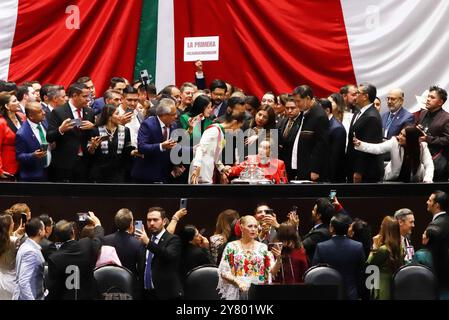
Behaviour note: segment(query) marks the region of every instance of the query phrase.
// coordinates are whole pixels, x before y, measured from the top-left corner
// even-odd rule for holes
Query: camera
[[[143,85],[146,86],[150,84],[152,80],[152,76],[150,75],[149,74],[147,70],[145,69],[140,71],[140,80],[141,80]]]

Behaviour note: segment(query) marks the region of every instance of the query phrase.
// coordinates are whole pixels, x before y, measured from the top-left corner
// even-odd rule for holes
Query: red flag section
[[[183,62],[184,37],[220,36],[219,61],[203,62],[207,82],[217,78],[228,81],[246,92],[260,97],[266,91],[273,90],[277,93],[291,92],[294,87],[301,84],[310,84],[317,96],[324,96],[339,89],[345,83],[355,83],[355,79],[340,1],[336,0],[317,1],[267,0],[247,0],[243,1],[231,0],[214,1],[204,0],[178,0],[174,2],[175,10],[175,42],[176,76],[177,85],[194,78],[194,67],[192,62]]]
[[[9,73],[9,79],[18,83],[28,80],[37,80],[43,83],[53,83],[67,86],[81,76],[90,75],[97,88],[97,96],[101,94],[107,87],[112,76],[122,76],[132,80],[139,33],[142,0],[125,1],[121,0],[80,0],[76,1],[44,0],[37,1],[19,0],[18,16],[11,57]],[[76,26],[77,13],[79,8],[79,29],[70,29]],[[72,5],[77,7],[68,7]]]

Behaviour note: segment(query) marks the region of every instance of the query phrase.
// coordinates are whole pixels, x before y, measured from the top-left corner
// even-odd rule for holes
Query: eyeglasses
[[[273,103],[275,101],[272,99],[262,99],[262,103],[263,102]]]

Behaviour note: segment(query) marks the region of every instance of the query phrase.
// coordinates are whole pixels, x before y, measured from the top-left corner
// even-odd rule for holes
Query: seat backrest
[[[340,300],[344,298],[344,282],[343,278],[339,272],[335,269],[328,266],[322,265],[318,265],[310,268],[305,272],[304,277],[304,283],[308,285],[313,285],[320,286],[318,285],[329,286],[338,286],[338,299]]]
[[[393,276],[393,298],[396,300],[438,300],[437,282],[436,277],[430,269],[422,265],[416,264],[402,266]]]
[[[190,300],[221,300],[217,290],[218,280],[218,268],[213,265],[206,265],[204,266],[200,266],[190,271],[187,276],[184,288],[185,299]]]
[[[136,280],[133,274],[126,268],[121,266],[113,265],[107,265],[98,268],[94,270],[94,277],[96,281],[98,290],[100,295],[103,299],[111,300],[118,299],[116,300],[123,299],[127,300],[136,298],[135,290],[136,288]]]

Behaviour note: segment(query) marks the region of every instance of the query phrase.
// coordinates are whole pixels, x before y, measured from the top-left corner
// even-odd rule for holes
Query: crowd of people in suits
[[[113,77],[103,97],[97,98],[94,84],[90,77],[82,77],[67,88],[51,84],[40,85],[37,81],[27,82],[19,86],[11,82],[0,81],[0,178],[6,180],[72,182],[203,183],[229,183],[232,178],[237,178],[238,166],[248,168],[248,160],[263,170],[267,179],[275,183],[303,180],[315,182],[350,183],[387,181],[416,182],[449,181],[449,114],[442,108],[448,96],[445,89],[435,86],[430,87],[426,101],[421,110],[412,115],[404,105],[404,92],[398,88],[390,90],[386,98],[388,111],[380,113],[376,87],[370,83],[345,85],[339,91],[321,99],[315,96],[310,85],[300,85],[291,92],[278,95],[269,90],[260,98],[249,95],[222,80],[213,80],[207,88],[202,66],[198,60],[194,83],[187,82],[178,87],[170,85],[157,92],[155,86],[138,80],[132,86],[125,78]],[[264,141],[270,142],[271,155],[262,155],[259,150]]]
[[[449,197],[444,191],[433,191],[426,202],[431,221],[425,229],[420,250],[414,250],[420,245],[411,243],[411,235],[415,226],[414,212],[407,208],[398,209],[394,214],[384,217],[377,234],[372,234],[373,226],[362,220],[351,216],[337,199],[317,198],[311,211],[312,229],[304,233],[297,208],[293,208],[283,223],[278,221],[279,215],[267,203],[258,204],[253,214],[241,216],[238,211],[231,209],[224,210],[217,216],[215,232],[209,238],[194,225],[188,224],[188,210],[182,207],[170,217],[162,207],[151,207],[145,214],[145,221],[138,220],[131,210],[124,208],[117,211],[114,218],[116,231],[106,236],[100,221],[91,211],[77,221],[60,220],[56,223],[46,214],[34,218],[27,204],[17,203],[0,215],[0,299],[33,300],[53,300],[100,299],[93,273],[95,269],[104,265],[120,265],[130,271],[136,280],[133,299],[183,299],[185,285],[189,272],[199,266],[213,265],[217,267],[219,278],[217,289],[223,299],[246,299],[251,284],[301,284],[306,271],[312,266],[326,264],[338,271],[342,276],[345,299],[391,299],[392,276],[402,266],[408,264],[420,264],[430,269],[437,278],[441,299],[449,299],[449,216],[447,212]],[[366,287],[367,266],[379,268],[378,287]],[[69,286],[74,275],[76,268],[77,286]],[[47,265],[48,273],[43,277]],[[183,220],[182,226],[177,225]]]

